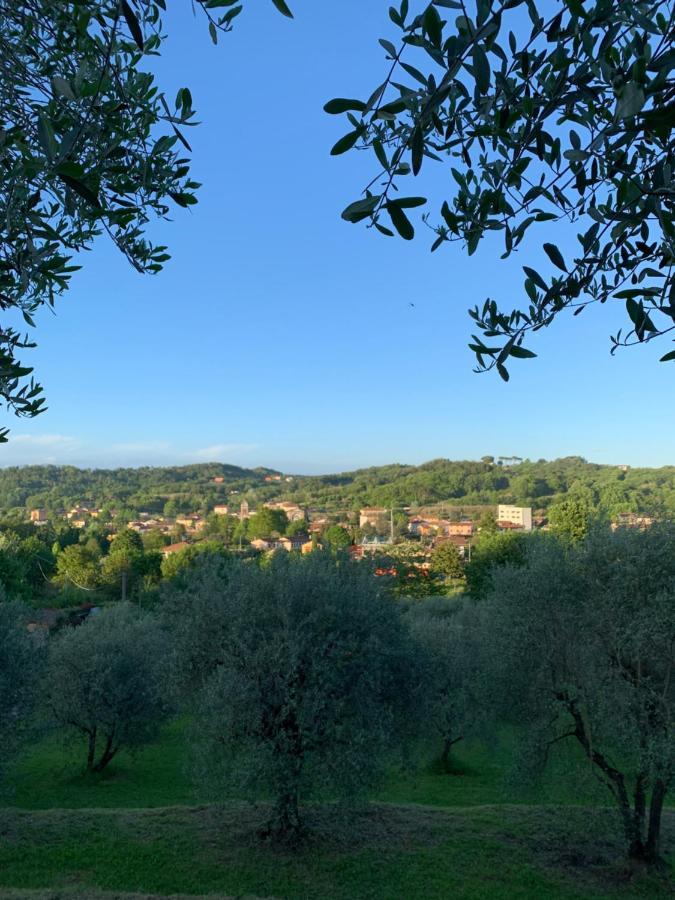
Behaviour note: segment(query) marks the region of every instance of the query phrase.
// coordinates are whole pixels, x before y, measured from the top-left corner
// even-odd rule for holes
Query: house
[[[434,517],[425,517],[415,516],[409,521],[408,528],[409,533],[419,536],[427,536],[433,534],[447,534],[451,525],[450,521]]]
[[[225,479],[224,476],[214,476],[213,480],[212,478],[213,483],[220,484],[224,483]]]
[[[219,503],[214,506],[213,511],[214,514],[220,516],[224,515],[228,515],[229,511],[229,508],[227,504]]]
[[[449,522],[445,533],[450,536],[454,536],[471,537],[473,534],[473,521],[462,521],[458,522]]]
[[[370,526],[377,527],[389,513],[389,509],[373,507],[371,508],[364,508],[359,511],[359,527],[364,528]]]
[[[531,507],[521,507],[499,504],[497,511],[497,522],[500,528],[504,525],[508,527],[515,526],[526,532],[532,531],[532,511]]]
[[[289,521],[303,521],[306,517],[305,510],[301,508],[298,504],[288,501],[280,501],[276,502],[270,502],[263,504],[270,509],[283,511],[286,515]]]
[[[614,531],[620,528],[637,528],[643,530],[652,526],[654,522],[654,518],[650,516],[638,515],[634,513],[622,513],[617,516],[616,520],[611,523],[611,529]]]
[[[71,520],[76,519],[81,520],[86,516],[90,515],[90,511],[86,506],[77,505],[68,511],[66,514],[67,519]]]
[[[261,539],[255,539],[251,541],[251,546],[255,549],[260,551],[279,550],[283,550],[288,552],[295,551],[301,552],[304,545],[308,543],[308,534],[297,534],[292,537],[283,536],[275,538]]]
[[[30,522],[37,524],[42,524],[47,522],[47,513],[46,509],[42,508],[38,508],[30,510]]]
[[[206,520],[197,514],[192,514],[177,516],[175,520],[176,524],[183,527],[188,531],[194,531],[194,532],[202,530],[206,525]]]
[[[500,531],[522,531],[524,530],[522,525],[506,520],[497,520],[497,526]]]
[[[191,545],[185,541],[181,541],[161,548],[161,553],[165,558],[173,554],[178,553],[188,548]]]
[[[391,545],[391,541],[390,538],[376,535],[372,537],[365,538],[361,541],[359,546],[361,547],[363,552],[375,552]]]

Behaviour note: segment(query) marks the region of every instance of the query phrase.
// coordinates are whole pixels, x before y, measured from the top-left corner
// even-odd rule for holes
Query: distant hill
[[[42,506],[55,511],[82,501],[116,510],[160,512],[167,501],[174,500],[182,510],[207,510],[226,499],[234,505],[245,498],[253,504],[275,499],[289,499],[311,507],[338,510],[370,505],[421,506],[445,505],[457,508],[502,503],[514,503],[543,509],[565,494],[580,494],[609,513],[632,512],[675,515],[675,466],[653,469],[594,464],[576,456],[548,461],[524,461],[516,465],[502,466],[487,457],[480,461],[433,460],[418,466],[393,464],[322,476],[295,475],[289,483],[276,470],[264,468],[249,469],[218,463],[183,466],[110,469],[80,469],[70,466],[31,466],[0,469],[0,509],[5,511]]]

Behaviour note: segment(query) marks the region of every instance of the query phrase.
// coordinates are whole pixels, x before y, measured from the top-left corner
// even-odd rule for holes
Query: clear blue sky
[[[102,238],[53,316],[44,312],[38,323],[39,350],[30,354],[48,394],[49,411],[34,421],[11,420],[12,441],[0,449],[0,465],[55,461],[98,466],[222,461],[308,472],[334,471],[370,464],[510,454],[533,458],[579,454],[598,462],[661,465],[675,462],[675,424],[672,408],[675,367],[655,362],[669,346],[638,348],[610,358],[608,336],[623,319],[621,309],[587,310],[580,318],[563,320],[531,344],[539,359],[513,363],[511,383],[472,374],[467,308],[489,296],[517,305],[522,298],[520,265],[541,263],[540,243],[549,239],[569,247],[575,238],[558,225],[538,236],[518,258],[500,262],[494,245],[486,245],[470,260],[457,244],[431,255],[429,233],[421,224],[414,244],[388,239],[340,220],[340,210],[357,196],[373,171],[368,154],[330,158],[329,148],[346,129],[340,119],[322,113],[323,102],[335,96],[363,96],[380,81],[386,62],[376,39],[391,33],[386,0],[294,0],[295,21],[280,18],[268,0],[250,0],[234,31],[213,48],[201,18],[194,19],[185,0],[166,19],[169,36],[159,71],[170,96],[182,85],[190,86],[202,126],[191,131],[195,177],[204,184],[199,205],[155,229],[152,235],[169,243],[173,257],[160,277],[139,276]],[[428,187],[443,189],[447,172],[424,167]]]

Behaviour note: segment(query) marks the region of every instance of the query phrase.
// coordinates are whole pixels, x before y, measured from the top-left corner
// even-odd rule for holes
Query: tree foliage
[[[482,533],[472,548],[471,559],[466,568],[467,587],[469,592],[474,599],[483,599],[488,596],[492,588],[494,572],[500,567],[508,565],[512,567],[523,565],[525,558],[525,549],[530,536],[524,533],[504,532]]]
[[[288,526],[288,518],[286,513],[282,510],[263,507],[253,515],[252,515],[248,521],[247,535],[249,539],[261,538],[264,539],[284,534]]]
[[[426,666],[425,685],[425,714],[433,732],[440,738],[440,761],[444,771],[452,771],[451,751],[453,747],[474,729],[482,713],[480,691],[481,634],[475,610],[458,600],[452,600],[439,609],[432,602],[412,605],[407,614],[411,635],[418,645]]]
[[[41,650],[31,638],[26,628],[25,610],[17,604],[7,601],[4,594],[0,594],[0,776],[3,767],[19,745],[36,697],[37,678],[41,661]]]
[[[152,739],[166,711],[166,697],[160,675],[165,653],[164,636],[157,623],[149,616],[140,616],[137,610],[126,604],[120,604],[89,617],[79,628],[66,630],[52,640],[44,689],[46,704],[54,720],[61,726],[84,738],[86,742],[86,769],[92,772],[101,772],[122,749],[133,749]]]
[[[327,544],[334,548],[345,548],[352,544],[352,538],[347,529],[340,525],[331,525],[323,533],[322,538]]]
[[[504,710],[524,726],[545,759],[550,747],[563,740],[576,742],[615,801],[622,820],[627,849],[632,857],[656,863],[660,856],[661,819],[664,800],[675,779],[675,744],[672,731],[675,718],[675,687],[672,676],[675,659],[675,533],[670,525],[640,531],[621,529],[613,533],[607,529],[591,534],[585,542],[572,544],[538,538],[527,542],[524,566],[504,566],[494,572],[489,614],[495,696],[502,696]]]
[[[549,511],[549,524],[554,532],[572,541],[582,540],[587,534],[592,520],[593,514],[588,501],[582,497],[569,496],[552,505]]]
[[[458,579],[464,577],[464,567],[458,550],[453,543],[448,541],[441,544],[434,549],[431,560],[431,566],[433,571],[449,579]]]
[[[233,564],[226,579],[219,579],[213,571],[204,573],[208,580],[186,590],[183,603],[174,603],[173,620],[178,631],[178,644],[189,659],[191,709],[198,695],[198,726],[205,743],[205,765],[211,773],[218,771],[231,788],[253,794],[270,793],[275,805],[269,829],[284,839],[295,840],[302,831],[301,803],[317,793],[329,792],[343,801],[363,791],[381,774],[384,761],[400,748],[401,737],[414,717],[412,700],[418,686],[411,644],[397,609],[368,565],[318,551],[306,557],[280,553],[264,568],[253,563]],[[194,688],[196,671],[201,671],[201,687]],[[193,615],[194,604],[204,612]]]
[[[502,238],[505,258],[519,250],[530,228],[552,236],[551,223],[575,222],[579,247],[565,255],[551,238],[542,245],[550,270],[524,266],[523,302],[511,310],[491,298],[469,311],[481,335],[471,338],[478,371],[494,368],[508,380],[508,361],[537,355],[523,345],[529,334],[551,324],[564,309],[580,314],[587,305],[612,300],[625,304],[628,324],[612,337],[612,352],[621,345],[647,341],[675,330],[675,226],[673,222],[675,97],[672,4],[658,0],[619,2],[612,0],[556,0],[547,4],[533,0],[433,0],[418,13],[404,0],[388,14],[402,35],[397,43],[381,39],[390,70],[366,99],[334,99],[325,106],[327,113],[347,115],[350,131],[333,146],[333,155],[355,148],[373,151],[376,173],[361,196],[345,209],[342,217],[352,223],[366,221],[383,234],[411,240],[416,233],[409,212],[427,204],[425,196],[413,196],[405,181],[437,160],[447,165],[451,189],[437,212],[423,216],[435,235],[431,250],[459,241],[471,256],[488,234]],[[675,359],[673,350],[662,359]]]
[[[52,306],[68,286],[76,266],[72,260],[102,234],[107,235],[138,272],[157,273],[169,258],[166,247],[151,244],[145,233],[153,219],[166,218],[173,209],[195,204],[198,185],[189,175],[190,146],[184,130],[195,123],[191,93],[184,86],[172,100],[160,89],[146,63],[160,53],[164,36],[161,17],[166,8],[165,0],[76,0],[67,4],[41,0],[0,0],[0,216],[3,226],[0,238],[0,307],[14,312],[31,328],[41,307]],[[32,370],[18,359],[23,350],[36,346],[30,336],[11,326],[0,332],[0,399],[18,415],[35,416],[44,409],[41,386],[32,379]],[[230,29],[243,4],[197,0],[195,5],[204,13],[213,42]],[[283,0],[272,0],[280,12],[291,15]],[[0,441],[6,439],[7,429],[1,430]]]

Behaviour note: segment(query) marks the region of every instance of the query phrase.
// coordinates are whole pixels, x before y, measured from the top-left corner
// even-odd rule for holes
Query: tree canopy
[[[628,324],[611,338],[612,350],[675,331],[675,227],[673,223],[675,95],[672,4],[652,0],[618,3],[613,0],[557,0],[545,4],[534,0],[434,0],[418,13],[404,0],[388,14],[401,33],[399,41],[379,40],[387,58],[388,74],[362,99],[335,98],[325,105],[327,113],[348,115],[349,131],[332,147],[335,156],[354,148],[373,151],[374,175],[361,196],[346,207],[342,217],[352,223],[365,221],[383,234],[411,240],[416,232],[408,214],[428,203],[406,184],[434,161],[447,165],[451,191],[422,219],[433,231],[432,251],[457,241],[472,255],[486,236],[495,233],[503,239],[503,259],[520,250],[530,229],[554,236],[542,244],[551,271],[526,265],[522,302],[512,310],[491,297],[469,311],[481,335],[471,338],[478,371],[494,368],[507,381],[509,360],[537,355],[523,344],[531,333],[549,325],[565,310],[580,314],[587,305],[615,300],[625,304]],[[551,223],[576,223],[578,247],[567,259],[557,244]],[[675,350],[665,354],[663,360],[675,360]]]
[[[145,232],[152,219],[166,217],[172,208],[193,206],[198,185],[189,174],[190,145],[184,131],[195,122],[190,89],[180,88],[175,99],[167,97],[144,66],[145,60],[160,53],[164,36],[161,17],[166,8],[165,0],[76,0],[68,4],[39,0],[0,0],[0,210],[3,226],[0,242],[0,308],[13,311],[31,328],[41,307],[51,306],[66,289],[77,266],[72,259],[104,233],[139,273],[156,273],[170,257],[166,247],[151,244]],[[33,416],[45,409],[42,388],[19,358],[22,351],[36,345],[29,335],[5,326],[0,334],[0,399],[18,415]],[[195,4],[205,15],[212,41],[230,30],[243,5],[223,0],[196,0]],[[280,13],[292,15],[283,0],[271,0]],[[1,429],[0,440],[6,440],[7,429]]]
[[[485,655],[493,667],[494,696],[503,698],[503,711],[521,724],[545,762],[549,749],[562,740],[576,742],[618,807],[630,856],[650,862],[659,861],[662,806],[675,778],[675,750],[672,738],[675,697],[672,675],[675,640],[674,549],[675,534],[672,525],[656,525],[646,531],[598,529],[577,545],[537,535],[526,543],[522,566],[506,565],[494,570],[492,591],[487,606],[491,652]]]

